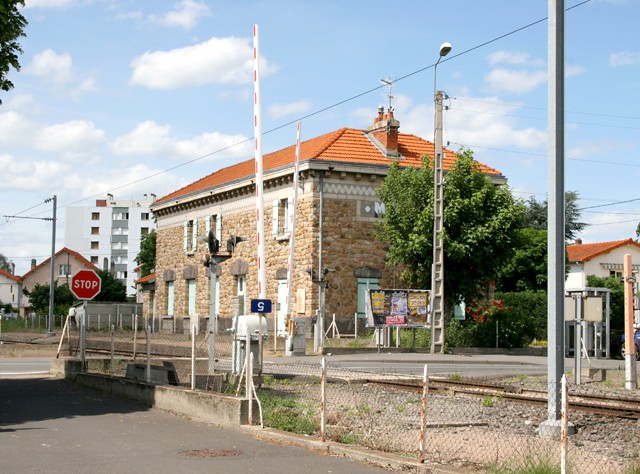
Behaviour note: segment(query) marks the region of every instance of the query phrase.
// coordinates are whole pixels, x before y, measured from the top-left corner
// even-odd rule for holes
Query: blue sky
[[[29,22],[22,44],[21,71],[9,73],[16,88],[0,96],[0,215],[51,217],[51,206],[44,199],[58,195],[57,249],[64,245],[65,205],[90,205],[110,192],[118,199],[139,199],[145,194],[163,195],[231,163],[253,158],[250,140],[253,134],[252,27],[257,23],[260,32],[263,145],[265,154],[295,143],[295,122],[302,117],[302,141],[342,127],[366,128],[373,121],[378,104],[388,104],[387,90],[380,79],[393,79],[392,103],[402,131],[433,140],[433,69],[441,42],[451,42],[453,50],[437,68],[437,84],[449,97],[444,118],[444,139],[451,149],[470,147],[477,159],[503,172],[517,198],[547,198],[547,28],[548,2],[543,0],[351,1],[224,1],[27,0],[23,13]],[[591,224],[580,236],[585,243],[634,237],[640,214],[640,160],[640,45],[637,34],[640,5],[639,0],[566,0],[566,189],[579,192],[583,221]],[[32,257],[40,262],[51,253],[51,222],[31,219],[1,219],[0,252],[15,262],[18,275],[27,271]]]

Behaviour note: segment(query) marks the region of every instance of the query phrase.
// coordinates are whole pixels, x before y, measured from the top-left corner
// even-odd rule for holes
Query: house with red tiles
[[[384,212],[384,205],[378,199],[376,193],[392,162],[397,161],[403,166],[420,167],[422,155],[434,156],[434,144],[417,136],[398,132],[400,124],[390,109],[386,114],[382,106],[369,129],[342,128],[301,142],[295,234],[295,254],[289,316],[310,318],[315,315],[320,306],[319,275],[324,275],[325,313],[329,324],[334,313],[339,321],[354,321],[357,316],[364,318],[366,288],[395,287],[394,273],[385,267],[385,244],[374,237],[374,228]],[[233,235],[247,239],[236,244],[231,258],[216,266],[214,311],[219,319],[218,328],[222,330],[230,327],[233,316],[249,312],[250,299],[258,297],[257,266],[255,163],[250,159],[222,169],[156,200],[150,207],[156,218],[157,241],[155,274],[143,282],[154,294],[145,301],[155,301],[154,308],[145,307],[146,316],[157,315],[161,329],[175,331],[187,330],[186,320],[205,328],[208,320],[210,291],[209,270],[202,262],[209,255],[204,237],[211,231],[221,244],[221,251]],[[288,215],[292,212],[292,187],[296,149],[292,146],[264,155],[265,244],[267,281],[267,297],[273,301],[274,313],[269,319],[269,329],[284,330],[287,266],[291,238]],[[507,179],[497,170],[481,163],[480,168],[497,184],[505,183]],[[455,152],[445,150],[443,164],[445,171],[451,168],[456,158]]]
[[[76,272],[82,269],[89,269],[97,271],[97,267],[79,253],[66,247],[65,247],[55,253],[54,264],[54,280],[60,285],[65,283],[70,285],[70,280]],[[51,277],[51,257],[38,264],[32,259],[30,270],[21,277],[23,289],[32,290],[37,284],[44,285],[49,285]],[[25,317],[31,310],[31,305],[27,296],[23,296],[20,307],[20,316]]]
[[[18,312],[22,298],[22,280],[17,276],[0,269],[0,303],[4,304],[10,304],[16,313]]]
[[[567,256],[570,268],[565,285],[566,289],[580,289],[587,287],[586,276],[593,275],[605,278],[610,276],[623,277],[623,264],[625,254],[630,254],[632,262],[632,272],[640,271],[640,244],[630,238],[622,240],[586,244],[582,243],[581,239],[577,239],[575,244],[566,246]]]

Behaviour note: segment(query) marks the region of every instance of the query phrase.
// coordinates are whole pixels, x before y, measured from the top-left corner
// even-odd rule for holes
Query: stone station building
[[[399,133],[399,124],[390,109],[386,114],[381,106],[372,126],[366,130],[342,128],[301,143],[295,248],[290,317],[311,318],[319,309],[318,275],[323,275],[326,284],[325,313],[327,327],[335,313],[341,333],[352,332],[356,314],[364,319],[364,295],[367,287],[395,287],[394,273],[385,268],[385,244],[373,236],[374,227],[384,212],[384,207],[375,194],[392,162],[397,160],[404,166],[421,167],[421,155],[434,156],[434,144],[414,135]],[[211,230],[220,242],[220,252],[226,254],[226,241],[235,235],[247,239],[236,244],[230,259],[216,266],[216,310],[219,331],[230,327],[233,315],[249,313],[250,299],[258,297],[257,264],[255,165],[252,159],[219,170],[154,202],[151,207],[157,226],[157,248],[155,273],[143,281],[147,316],[154,316],[161,329],[181,332],[188,330],[188,321],[198,324],[200,330],[206,328],[210,307],[210,271],[202,262],[209,255],[205,238]],[[273,301],[274,313],[269,318],[269,330],[272,331],[276,317],[278,333],[285,329],[284,304],[287,292],[287,268],[290,244],[289,214],[292,210],[295,145],[264,155],[265,244],[267,283],[267,297]],[[506,182],[500,172],[480,163],[481,169],[497,183]],[[455,159],[455,153],[445,149],[444,170],[450,169]]]

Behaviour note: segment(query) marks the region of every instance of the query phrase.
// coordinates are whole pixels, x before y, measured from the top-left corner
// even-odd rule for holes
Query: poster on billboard
[[[370,289],[366,307],[367,313],[367,326],[378,326],[427,327],[430,325],[429,314],[430,291],[426,290],[398,289]]]

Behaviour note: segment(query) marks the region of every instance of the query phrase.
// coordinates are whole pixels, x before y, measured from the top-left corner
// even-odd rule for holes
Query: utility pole
[[[433,247],[432,279],[431,290],[431,322],[432,326],[431,353],[444,353],[444,313],[443,309],[444,297],[444,252],[442,235],[443,227],[443,154],[442,133],[443,91],[437,91],[435,95],[436,110],[435,119],[435,149],[434,172],[434,214]]]
[[[624,341],[625,347],[625,388],[629,390],[633,390],[637,389],[636,351],[634,336],[634,287],[635,279],[632,273],[632,263],[631,254],[625,254],[623,267],[624,273],[624,297],[625,337]]]
[[[57,196],[55,195],[51,198],[44,201],[47,202],[53,201],[52,228],[52,243],[50,263],[50,290],[48,324],[48,330],[47,335],[52,335],[55,326],[54,317],[54,304],[55,288],[54,284],[55,272],[55,252],[56,228]]]
[[[564,0],[548,0],[548,128],[549,132],[548,149],[548,222],[547,317],[548,347],[547,351],[548,411],[548,418],[540,424],[539,434],[543,437],[559,438],[561,431],[562,391],[562,380],[565,368],[565,343],[564,339],[565,257],[564,128]],[[571,424],[567,428],[569,434],[575,433],[575,426]],[[581,351],[578,346],[575,351]]]
[[[434,129],[434,145],[435,149],[434,170],[434,203],[433,254],[431,288],[431,302],[430,306],[431,314],[431,353],[444,353],[444,332],[445,328],[444,317],[444,257],[443,232],[443,215],[444,211],[443,196],[444,173],[443,166],[443,139],[442,135],[443,121],[443,91],[436,90],[437,78],[437,67],[441,59],[451,52],[452,47],[450,43],[445,42],[440,47],[438,60],[434,66],[434,98],[435,106]]]

